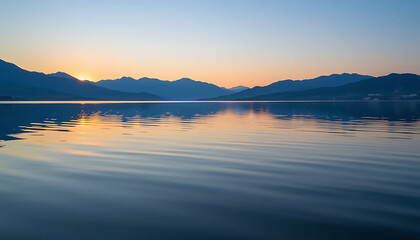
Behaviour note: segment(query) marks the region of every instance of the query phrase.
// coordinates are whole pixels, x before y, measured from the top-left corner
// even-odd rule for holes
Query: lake
[[[420,239],[420,102],[212,102],[60,103],[0,103],[0,239],[263,239]]]

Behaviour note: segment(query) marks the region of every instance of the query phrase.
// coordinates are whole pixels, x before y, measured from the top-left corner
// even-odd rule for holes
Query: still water
[[[0,239],[267,239],[420,239],[420,102],[295,102],[269,103],[265,102],[161,103],[98,103],[0,104]]]

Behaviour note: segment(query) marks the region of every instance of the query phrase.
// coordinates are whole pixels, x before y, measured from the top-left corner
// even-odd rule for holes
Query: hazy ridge
[[[266,86],[250,88],[239,86],[229,89],[212,84],[193,80],[188,78],[184,78],[174,81],[170,81],[148,78],[135,79],[128,77],[124,77],[114,80],[103,80],[98,82],[82,81],[64,72],[48,74],[24,70],[13,64],[0,60],[0,100],[127,100],[132,101],[151,100],[208,100],[212,101],[239,100],[390,100],[406,100],[419,99],[420,93],[420,76],[413,74],[392,74],[380,77],[375,77],[353,73],[334,74],[327,76],[321,76],[313,79],[299,80],[287,80],[275,82]]]

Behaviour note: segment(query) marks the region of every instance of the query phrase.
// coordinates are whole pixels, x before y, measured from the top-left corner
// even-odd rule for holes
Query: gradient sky
[[[48,73],[63,71],[80,78],[86,78],[93,81],[130,76],[135,78],[150,77],[171,80],[187,77],[228,87],[239,85],[251,86],[268,84],[282,79],[302,79],[335,73],[352,72],[377,76],[397,72],[408,72],[420,74],[420,0],[286,0],[188,0],[89,1],[67,0],[44,1],[0,0],[0,58],[16,64],[25,69]]]

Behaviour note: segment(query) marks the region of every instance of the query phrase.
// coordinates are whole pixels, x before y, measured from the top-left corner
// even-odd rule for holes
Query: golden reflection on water
[[[391,137],[394,133],[396,138],[415,138],[419,141],[419,134],[404,134],[404,124],[389,123],[385,121],[378,121],[370,123],[363,123],[357,122],[344,124],[339,121],[334,122],[303,117],[286,118],[261,111],[254,111],[238,112],[227,109],[216,114],[206,115],[197,115],[188,119],[172,115],[156,117],[142,117],[138,116],[126,117],[116,114],[104,114],[100,112],[88,114],[82,110],[76,119],[57,124],[54,120],[49,119],[39,123],[35,122],[27,126],[22,126],[23,132],[12,136],[22,139],[8,142],[6,147],[1,150],[1,154],[23,158],[47,161],[59,160],[62,153],[76,157],[84,156],[99,157],[109,157],[110,152],[118,153],[149,154],[180,154],[200,148],[202,154],[207,151],[230,150],[242,151],[253,150],[263,150],[267,148],[286,147],[293,149],[298,143],[299,147],[306,146],[310,148],[316,145],[337,143],[344,144],[357,144],[361,139],[365,142],[386,144],[396,140]],[[407,126],[407,132],[413,133],[413,129],[418,129],[418,124],[414,123]]]
[[[236,239],[258,239],[262,236],[281,236],[288,231],[294,235],[296,229],[306,235],[299,239],[307,239],[307,232],[316,229],[322,240],[326,231],[337,228],[338,235],[356,239],[364,234],[365,228],[371,228],[373,233],[388,236],[382,229],[394,229],[398,236],[403,231],[418,233],[419,212],[415,211],[419,197],[420,146],[420,106],[415,103],[404,103],[372,105],[368,103],[351,104],[227,103],[189,103],[169,104],[68,104],[0,105],[0,147],[0,202],[4,209],[0,219],[6,232],[12,228],[29,236],[36,236],[38,229],[59,229],[56,236],[70,235],[90,229],[100,229],[105,236],[120,236],[134,229],[149,229],[151,221],[157,234],[175,229],[184,237],[191,229],[210,229],[202,233],[219,232],[221,226],[228,226],[233,234],[244,233]],[[355,232],[353,226],[342,232],[350,225],[361,226],[360,235],[349,236]],[[254,235],[243,232],[244,226],[249,226]],[[109,226],[121,226],[115,232]]]

